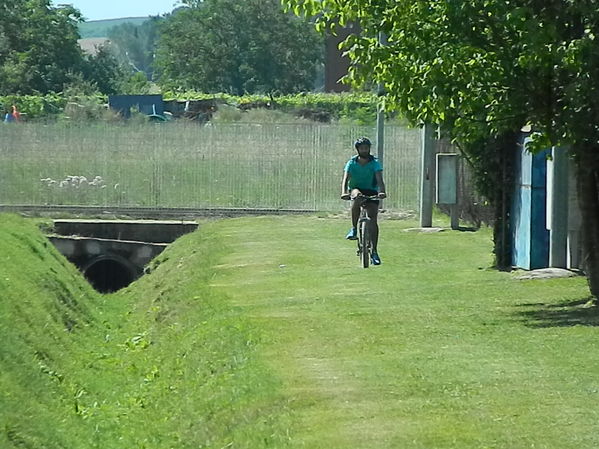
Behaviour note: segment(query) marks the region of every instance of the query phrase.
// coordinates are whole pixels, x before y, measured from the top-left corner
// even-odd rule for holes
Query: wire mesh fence
[[[353,141],[360,135],[375,137],[374,127],[312,124],[213,124],[205,126],[173,122],[160,124],[90,124],[80,125],[50,124],[0,125],[0,205],[67,205],[121,207],[152,207],[305,209],[335,211],[347,207],[338,199],[343,165],[354,154]],[[420,130],[388,125],[385,130],[385,178],[389,198],[385,203],[386,208],[411,212],[419,207]]]

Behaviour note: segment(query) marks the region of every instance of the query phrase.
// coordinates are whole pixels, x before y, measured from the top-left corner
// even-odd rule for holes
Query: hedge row
[[[318,93],[310,93],[272,97],[265,95],[254,95],[236,96],[225,94],[209,94],[193,92],[164,92],[162,97],[166,100],[196,100],[215,99],[221,102],[244,109],[254,107],[268,107],[281,110],[285,112],[296,113],[303,111],[320,111],[336,119],[344,117],[358,119],[365,117],[376,117],[377,99],[374,94],[366,93],[346,93],[340,94]],[[67,103],[75,101],[88,103],[105,104],[109,99],[101,94],[75,98],[68,98],[62,93],[53,93],[42,96],[27,95],[23,96],[0,96],[0,105],[5,108],[10,108],[13,104],[30,119],[48,117],[62,113]]]
[[[28,95],[20,96],[16,95],[0,96],[0,111],[6,112],[10,109],[12,105],[16,105],[19,111],[28,118],[36,118],[58,114],[62,112],[66,104],[66,98],[60,93],[53,93],[42,96]]]

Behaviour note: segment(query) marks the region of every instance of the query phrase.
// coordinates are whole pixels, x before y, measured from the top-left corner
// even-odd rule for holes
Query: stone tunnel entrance
[[[94,289],[102,293],[110,293],[115,292],[127,286],[139,277],[136,269],[123,258],[112,255],[106,255],[95,258],[89,264],[81,269],[85,277]]]
[[[49,239],[66,258],[77,266],[94,288],[101,293],[111,293],[127,286],[142,275],[145,265],[164,250],[166,246],[182,235],[194,231],[199,225],[195,222],[134,220],[54,220],[54,234],[48,235]]]

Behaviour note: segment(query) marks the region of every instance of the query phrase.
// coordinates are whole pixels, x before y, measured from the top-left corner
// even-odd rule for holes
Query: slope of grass
[[[235,440],[235,447],[279,447],[285,438],[285,403],[277,396],[278,383],[253,354],[260,339],[253,328],[207,287],[207,280],[213,273],[211,266],[223,251],[221,243],[196,234],[182,239],[154,261],[154,273],[116,295],[102,296],[92,291],[76,270],[57,253],[34,226],[17,217],[0,215],[0,298],[0,358],[2,365],[0,372],[0,448],[178,448],[225,447]]]
[[[82,281],[76,269],[65,261],[35,227],[16,217],[2,215],[0,219],[0,353],[0,408],[1,412],[0,447],[45,447],[46,442],[52,441],[55,447],[68,447],[69,436],[84,431],[84,426],[73,411],[79,389],[78,379],[73,378],[62,362],[64,357],[75,358],[83,357],[88,349],[81,337],[98,321],[93,309],[93,301],[98,297],[87,284]]]
[[[362,270],[355,255],[354,244],[343,239],[347,221],[312,217],[289,217],[230,219],[203,225],[198,232],[179,239],[151,264],[151,273],[115,295],[101,296],[90,290],[75,270],[51,249],[33,226],[16,217],[0,216],[0,341],[0,411],[0,447],[59,448],[283,448],[594,448],[599,446],[597,399],[599,362],[595,349],[599,320],[595,311],[583,307],[588,294],[584,278],[518,281],[509,274],[490,270],[490,232],[422,234],[403,232],[411,223],[387,220],[382,223],[381,255],[384,265]]]

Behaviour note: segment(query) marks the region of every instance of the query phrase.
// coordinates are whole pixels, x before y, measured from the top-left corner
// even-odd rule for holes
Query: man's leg
[[[378,213],[379,205],[378,203],[368,202],[366,206],[368,214],[371,220],[370,225],[371,237],[373,245],[373,252],[377,253],[378,238],[379,234],[378,219]]]
[[[346,237],[346,239],[353,240],[357,240],[357,226],[359,218],[360,212],[360,206],[361,200],[354,200],[361,192],[357,189],[353,189],[350,193],[352,199],[351,210],[351,217],[352,227]]]
[[[354,199],[361,194],[360,189],[354,189],[351,191],[352,205],[351,210],[352,226],[354,229],[358,227],[357,226],[360,214],[360,210],[361,200]]]

